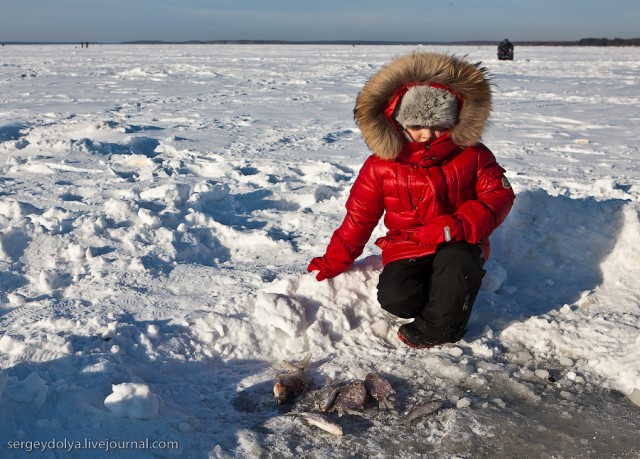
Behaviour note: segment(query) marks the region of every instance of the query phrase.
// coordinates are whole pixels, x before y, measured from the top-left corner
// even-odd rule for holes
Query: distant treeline
[[[612,39],[604,38],[584,38],[577,41],[514,41],[514,45],[531,46],[640,46],[640,38],[626,39],[616,38]]]
[[[173,42],[149,40],[125,42],[122,44],[296,44],[361,45],[417,45],[421,44],[426,45],[496,45],[499,41],[480,40],[472,41],[432,42],[426,41],[422,42],[412,41],[383,41],[361,40],[350,41],[346,40],[320,41],[297,41],[275,40],[229,40],[193,41]],[[514,45],[529,46],[640,46],[640,38],[626,39],[616,38],[612,39],[604,38],[585,38],[575,41],[513,41]]]
[[[579,40],[578,45],[581,46],[640,46],[640,38],[629,39],[625,39],[615,38],[611,40],[606,38],[586,38]]]

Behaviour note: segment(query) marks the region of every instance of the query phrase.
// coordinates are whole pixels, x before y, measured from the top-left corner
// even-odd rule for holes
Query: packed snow
[[[489,67],[496,94],[492,121],[484,139],[506,170],[517,196],[513,211],[492,237],[492,253],[466,336],[459,343],[429,350],[411,350],[395,338],[399,321],[379,309],[375,283],[382,268],[379,250],[371,243],[349,272],[320,284],[305,268],[312,257],[321,255],[344,215],[344,202],[368,152],[351,117],[355,98],[363,83],[388,60],[415,48],[407,46],[198,46],[4,46],[0,48],[0,457],[42,457],[416,457],[637,457],[640,453],[640,158],[638,148],[640,48],[516,47],[515,61],[497,61],[495,47],[421,47],[465,55]],[[388,378],[397,392],[396,411],[382,412],[371,406],[360,416],[327,414],[345,433],[338,438],[285,413],[315,410],[305,395],[291,405],[276,406],[271,387],[280,362],[301,360],[309,352],[314,390],[328,378],[345,382],[374,371]],[[442,398],[443,408],[409,425],[401,424],[403,414],[418,404]],[[371,239],[385,233],[380,224]]]

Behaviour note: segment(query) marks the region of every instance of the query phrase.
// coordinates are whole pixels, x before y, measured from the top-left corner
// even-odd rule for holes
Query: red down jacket
[[[490,111],[491,93],[484,69],[452,56],[434,53],[415,53],[394,61],[369,80],[358,97],[354,114],[372,154],[365,162],[352,188],[346,204],[347,213],[342,224],[334,233],[324,256],[312,259],[308,271],[319,271],[318,280],[333,277],[345,271],[361,253],[383,214],[388,234],[375,242],[382,250],[383,264],[402,259],[414,258],[433,254],[440,243],[464,241],[482,246],[486,260],[489,254],[489,236],[503,221],[512,207],[515,196],[501,166],[497,162],[491,151],[479,141]],[[437,139],[427,143],[407,141],[393,116],[395,107],[412,82],[441,84],[453,91],[463,99],[456,126]]]
[[[361,253],[383,213],[385,226],[389,229],[387,236],[375,241],[382,250],[383,265],[400,259],[414,258],[433,254],[438,244],[445,241],[423,240],[418,232],[426,223],[442,221],[460,223],[462,234],[453,235],[452,242],[463,241],[482,244],[486,260],[489,254],[489,235],[502,223],[514,203],[514,194],[493,154],[482,144],[464,148],[457,147],[446,134],[429,145],[413,142],[407,143],[396,161],[385,160],[373,155],[366,160],[353,186],[346,204],[347,214],[342,224],[334,233],[324,256],[311,262],[325,277],[332,277],[345,271]],[[439,235],[444,229],[444,224],[434,231]]]

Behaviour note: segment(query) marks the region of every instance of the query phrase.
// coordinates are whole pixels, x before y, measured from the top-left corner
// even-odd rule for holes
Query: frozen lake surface
[[[343,217],[347,194],[368,152],[351,117],[356,95],[366,80],[391,58],[415,48],[398,46],[127,46],[3,46],[0,54],[0,457],[49,457],[190,457],[477,457],[562,458],[636,457],[640,456],[640,154],[638,150],[640,48],[517,47],[513,62],[497,61],[494,47],[421,47],[465,55],[486,65],[494,77],[494,114],[484,140],[505,168],[518,197],[512,212],[492,238],[492,257],[464,339],[455,345],[424,351],[410,350],[395,338],[399,322],[380,310],[375,297],[381,258],[372,241],[351,271],[321,284],[305,268],[312,257],[320,255]],[[398,391],[397,412],[383,413],[370,406],[362,416],[328,416],[343,427],[344,437],[334,437],[284,413],[293,410],[315,410],[309,397],[279,408],[273,400],[272,385],[278,362],[300,360],[309,351],[314,390],[328,377],[346,381],[376,371],[387,377]],[[434,399],[444,399],[443,409],[408,426],[400,418],[411,406]],[[380,224],[371,240],[385,232]]]

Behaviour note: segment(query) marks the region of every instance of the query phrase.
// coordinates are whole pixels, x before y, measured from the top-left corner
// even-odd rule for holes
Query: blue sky
[[[437,2],[422,0],[383,1],[379,0],[82,0],[2,0],[0,6],[0,41],[71,41],[114,42],[149,39],[173,41],[231,39],[434,41],[499,40],[506,37],[514,41],[535,40],[575,40],[588,37],[627,38],[640,38],[640,0],[445,0]]]

